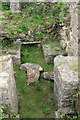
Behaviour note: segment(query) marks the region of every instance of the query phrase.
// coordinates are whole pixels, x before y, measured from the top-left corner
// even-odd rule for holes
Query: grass
[[[39,83],[38,82],[40,89],[38,89],[40,90],[36,89],[36,84],[32,84],[28,86],[26,86],[26,83],[27,77],[26,73],[20,70],[20,65],[16,66],[15,64],[14,69],[17,73],[18,74],[16,79],[16,83],[19,96],[19,101],[20,101],[19,105],[19,109],[20,117],[23,118],[54,118],[54,114],[55,108],[54,104],[53,95],[54,83],[50,81],[46,80],[43,79],[42,75],[40,76]],[[49,71],[53,70],[53,66],[51,65],[47,65],[49,64],[45,63],[44,58],[43,56],[41,47],[39,47],[36,45],[32,46],[28,46],[22,47],[22,51],[26,52],[27,50],[28,54],[22,56],[22,63],[30,62],[31,63],[35,63],[41,65],[43,67],[44,71]]]
[[[18,50],[20,46],[21,45],[17,44],[6,45],[6,43],[2,44],[1,48],[2,50],[6,49],[17,50]]]
[[[9,54],[13,55],[17,55],[17,53],[15,52],[9,52]]]
[[[24,55],[22,55],[22,63],[26,63],[27,62],[27,63],[30,63],[31,62],[31,63],[39,64],[42,67],[46,73],[46,71],[50,71],[53,70],[53,64],[47,64],[44,59],[43,52],[42,50],[41,47],[38,47],[37,45],[32,46],[31,44],[30,46],[23,46],[22,50],[23,49],[24,53],[23,53]],[[26,54],[26,55],[25,55]]]

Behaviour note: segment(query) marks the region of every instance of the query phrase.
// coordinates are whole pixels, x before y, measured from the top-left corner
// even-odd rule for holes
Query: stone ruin
[[[72,97],[75,93],[77,91],[79,82],[78,81],[78,58],[74,56],[70,56],[64,57],[60,55],[61,56],[57,56],[54,61],[55,66],[54,67],[54,94],[55,98],[56,108],[61,109],[63,111],[65,112],[63,113],[68,113],[73,112],[73,109],[71,107],[71,103]]]
[[[68,54],[67,58],[60,55],[55,58],[54,61],[55,66],[54,67],[54,91],[55,101],[57,109],[57,110],[60,109],[62,113],[69,113],[74,112],[72,108],[70,102],[71,104],[72,97],[77,91],[78,85],[80,82],[79,78],[78,77],[78,65],[79,57],[78,59],[79,48],[78,48],[80,44],[79,39],[80,41],[80,33],[79,35],[80,27],[80,2],[76,3],[70,3],[70,18],[71,18],[70,22],[70,26],[68,25],[62,28],[62,30],[60,32],[62,38],[61,41],[61,45],[64,47],[66,47],[66,50]],[[17,97],[15,83],[13,72],[12,61],[10,56],[7,56],[7,59],[4,55],[4,58],[6,58],[7,63],[6,62],[3,63],[7,66],[5,66],[8,71],[8,73],[5,69],[3,73],[1,69],[0,72],[0,79],[2,79],[0,86],[1,91],[3,90],[1,89],[5,87],[7,89],[3,89],[4,93],[3,92],[0,92],[0,104],[4,104],[6,103],[11,105],[11,110],[16,110],[17,112]],[[20,8],[19,7],[19,0],[18,1],[16,5],[15,4],[15,0],[14,1],[14,3],[10,2],[11,10],[14,13],[18,13]],[[80,102],[79,98],[80,98],[80,93],[78,99],[76,104],[77,104],[76,110],[79,115],[80,113]],[[9,63],[10,67],[8,68],[7,64],[9,61]],[[8,82],[10,79],[11,78],[12,78],[12,81],[10,81],[9,85]],[[6,76],[8,76],[7,78],[9,79],[5,80]],[[5,78],[3,81],[2,77]],[[0,64],[2,64],[1,62],[0,60]],[[7,93],[7,97],[6,95],[5,93]],[[9,86],[9,87],[6,86],[10,85]],[[55,113],[56,115],[58,114],[56,113]],[[12,89],[14,89],[15,87],[15,90]],[[15,5],[15,7],[13,6]],[[12,85],[12,88],[11,87]]]
[[[7,111],[7,112],[11,114],[11,112],[12,114],[15,110],[17,114],[18,112],[18,98],[16,88],[16,84],[14,76],[13,65],[12,59],[11,55],[8,55],[4,56],[0,56],[0,105],[10,105],[10,106]]]
[[[62,29],[61,36],[62,38],[61,43],[63,46],[64,48],[66,45],[66,50],[68,54],[68,56],[66,57],[61,56],[57,56],[54,60],[54,65],[55,63],[54,70],[54,92],[55,100],[56,100],[55,102],[57,107],[57,111],[59,109],[63,113],[73,113],[73,108],[72,110],[71,103],[72,97],[77,91],[78,93],[78,86],[80,83],[80,78],[78,76],[79,68],[78,70],[79,63],[78,65],[79,59],[78,55],[79,53],[79,47],[78,49],[80,42],[79,43],[80,37],[80,33],[79,35],[80,29],[80,2],[76,2],[74,3],[70,3],[70,18],[71,18],[70,22],[70,26],[64,27]],[[75,105],[77,113],[78,114],[80,114],[80,92],[78,98],[76,102],[77,104],[77,108]],[[56,111],[55,114],[57,118],[58,113]]]

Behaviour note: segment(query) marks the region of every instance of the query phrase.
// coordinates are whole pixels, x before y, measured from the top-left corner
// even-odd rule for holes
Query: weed
[[[80,83],[78,87],[78,88],[80,92]]]
[[[76,61],[72,60],[72,66],[74,71],[78,71],[78,63]]]
[[[14,55],[18,54],[15,52],[9,52],[9,54]]]
[[[55,67],[59,66],[63,67],[64,64],[63,63],[65,62],[61,61],[59,62],[56,64],[55,63]]]
[[[29,41],[30,39],[30,37],[26,38],[26,41]]]
[[[22,51],[22,55],[27,56],[25,57],[29,56],[29,53],[27,49],[24,51]]]
[[[38,36],[41,38],[43,38],[43,33],[42,32],[38,32]]]
[[[53,85],[49,80],[48,83],[49,88],[53,91]]]
[[[10,31],[9,29],[8,34],[14,34],[15,29],[14,28],[10,28]]]
[[[61,50],[58,50],[60,49],[55,48],[54,51],[56,53]]]
[[[55,5],[57,6],[53,9],[52,10],[52,14],[54,17],[54,24],[58,24],[60,23],[58,22],[63,23],[67,20],[65,18],[67,15],[67,8],[68,10],[67,4],[62,3],[64,2],[59,2]]]
[[[45,52],[46,56],[48,56],[48,52]]]
[[[26,24],[25,23],[21,23],[19,26],[19,30],[20,28],[22,30],[24,34],[28,34],[28,28]]]
[[[39,81],[37,81],[36,80],[35,85],[36,90],[40,91],[41,90],[41,86]]]
[[[48,114],[50,114],[50,109],[51,108],[47,107],[42,109],[43,113]]]
[[[45,38],[44,41],[43,39],[41,43],[44,44],[46,43]]]
[[[9,106],[4,105],[0,105],[0,120],[4,118],[8,118],[9,115],[7,114],[4,114],[4,111],[4,110],[8,108]],[[3,113],[4,115],[3,117]]]
[[[22,29],[17,29],[17,33],[21,33],[22,31]]]
[[[8,11],[7,12],[7,16],[10,16],[12,13],[12,11],[10,10]]]
[[[20,14],[22,14],[22,11],[19,11]]]

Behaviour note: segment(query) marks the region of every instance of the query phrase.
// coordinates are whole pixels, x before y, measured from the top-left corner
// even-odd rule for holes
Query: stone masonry
[[[20,7],[19,0],[10,0],[10,10],[14,13],[19,13]]]
[[[70,25],[65,26],[62,28],[61,37],[62,37],[61,44],[65,47],[66,45],[66,50],[68,54],[68,55],[72,56],[72,55],[76,56],[74,55],[78,55],[78,45],[80,37],[80,33],[79,35],[80,29],[80,23],[79,25],[80,21],[80,3],[74,2],[76,3],[72,2],[71,1],[69,9],[69,13]]]
[[[11,55],[7,55],[5,56],[0,56],[0,105],[7,104],[5,105],[10,105],[10,106],[7,111],[9,113],[13,113],[13,111],[16,111],[17,114],[18,110],[18,100],[17,96],[16,85],[14,75],[13,66],[12,59]]]
[[[57,64],[54,68],[54,92],[56,99],[56,104],[58,109],[62,109],[60,110],[65,112],[63,113],[70,113],[70,110],[72,110],[70,102],[72,99],[72,95],[73,95],[77,92],[78,88],[78,86],[80,83],[80,76],[78,79],[78,77],[80,73],[80,52],[79,54],[80,48],[80,33],[79,35],[80,31],[80,2],[71,2],[70,5],[69,11],[70,25],[65,26],[62,28],[61,37],[62,38],[61,43],[64,46],[62,47],[66,47],[66,52],[67,50],[68,57],[64,57],[58,56],[55,58],[54,63]],[[74,104],[76,104],[76,108],[75,108],[78,114],[80,114],[80,92],[79,95],[77,99],[77,102]],[[72,65],[73,63],[74,68],[72,71],[71,63]],[[70,62],[72,61],[72,63]]]
[[[55,102],[57,106],[55,107],[57,108],[64,111],[64,113],[70,113],[73,109],[71,108],[71,104],[72,96],[76,93],[78,86],[78,58],[74,56],[70,56],[64,57],[60,55],[61,56],[57,56],[54,60],[54,65],[55,63],[54,70],[54,90]],[[66,111],[64,110],[65,108],[66,110]]]
[[[70,26],[71,24],[70,29],[71,29],[70,35],[70,39],[67,45],[67,49],[66,49],[69,55],[78,55],[78,41],[80,37],[79,35],[78,37],[79,33],[79,24],[80,20],[78,20],[79,15],[80,13],[79,12],[80,6],[76,3],[71,3],[70,8],[70,10],[71,21]]]

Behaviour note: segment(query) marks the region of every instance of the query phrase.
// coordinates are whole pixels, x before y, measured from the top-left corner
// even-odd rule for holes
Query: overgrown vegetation
[[[2,10],[10,10],[10,2],[2,2]]]
[[[43,79],[42,74],[41,75],[39,81],[37,81],[33,84],[31,84],[28,86],[26,86],[27,76],[28,75],[24,72],[20,70],[20,66],[18,65],[19,66],[14,66],[14,69],[17,73],[17,78],[16,80],[17,88],[19,95],[19,101],[20,101],[19,105],[19,109],[20,117],[23,118],[54,118],[54,113],[55,109],[53,97],[53,82],[49,81]],[[28,46],[23,46],[22,49],[22,63],[27,63],[25,62],[34,63],[41,65],[44,70],[45,71],[49,71],[53,70],[53,65],[47,65],[49,64],[45,63],[44,58],[42,52],[41,46],[35,45],[33,45]]]
[[[62,114],[61,110],[58,110],[59,115],[58,116],[59,119],[63,120],[67,119],[68,120],[79,120],[80,119],[80,115],[76,114],[76,110],[75,109],[76,105],[76,101],[77,101],[79,97],[79,93],[78,93],[80,90],[80,83],[78,86],[78,89],[76,93],[72,96],[71,105],[73,106],[75,113],[75,115],[67,114]]]
[[[10,10],[6,11],[6,18],[5,22],[3,19],[3,29],[4,31],[8,31],[8,38],[6,44],[7,45],[11,44],[12,42],[16,40],[17,37],[19,37],[19,34],[23,33],[24,34],[27,36],[25,40],[26,41],[35,40],[33,41],[39,40],[43,40],[44,42],[44,39],[49,41],[51,38],[53,41],[58,39],[58,34],[57,30],[59,29],[61,24],[65,22],[66,22],[67,16],[67,4],[65,4],[61,2],[56,3],[52,9],[52,7],[51,3],[48,4],[47,2],[40,4],[35,3],[37,2],[29,3],[27,2],[24,6],[22,10],[19,14],[12,14],[12,12]],[[47,24],[50,24],[55,27],[54,28],[55,32],[54,31],[52,36],[52,34],[53,33],[48,31],[48,27]],[[29,35],[29,31],[30,33],[32,35]],[[8,27],[7,25],[8,23]]]
[[[53,64],[49,64],[49,65],[45,62],[42,49],[41,50],[41,46],[38,47],[37,45],[28,45],[30,46],[26,45],[28,46],[24,45],[22,48],[22,54],[21,59],[22,57],[22,63],[31,63],[29,62],[33,63],[38,64],[45,70],[43,71],[47,71],[45,72],[53,70]]]
[[[0,120],[5,120],[5,119],[9,120],[10,119],[14,119],[15,120],[17,115],[18,116],[20,115],[15,113],[17,112],[15,112],[14,110],[12,114],[8,114],[8,112],[7,111],[10,106],[11,105],[0,105]]]
[[[19,14],[13,14],[10,10],[10,3],[3,3],[2,5],[3,11],[6,10],[5,19],[3,19],[2,28],[3,31],[7,32],[6,40],[5,38],[2,42],[2,46],[3,50],[5,46],[7,48],[9,47],[13,49],[17,49],[17,45],[13,45],[13,42],[20,37],[22,41],[24,33],[26,37],[25,40],[25,41],[29,41],[34,40],[32,41],[41,40],[42,42],[42,44],[49,43],[51,44],[51,49],[53,49],[53,47],[58,46],[62,49],[62,48],[59,43],[60,42],[60,38],[58,32],[58,31],[63,25],[67,20],[67,8],[68,8],[67,4],[65,4],[61,2],[56,3],[54,6],[54,8],[51,7],[51,5],[46,5],[49,3],[45,2],[46,3],[42,4],[37,5],[37,3],[31,3],[27,2],[26,4],[24,3],[22,3],[22,11],[19,12]],[[34,84],[29,85],[31,86],[26,86],[27,74],[24,72],[20,70],[20,65],[14,65],[14,69],[17,73],[17,77],[16,81],[18,93],[19,93],[19,113],[21,118],[54,118],[54,113],[55,109],[53,97],[53,83],[50,81],[46,81],[42,78],[42,74],[40,77],[39,81],[38,81]],[[33,63],[39,64],[46,72],[49,71],[53,70],[53,66],[52,64],[48,65],[44,60],[41,47],[35,45],[33,46],[24,46],[21,53],[22,55],[22,63],[30,62]],[[72,117],[74,118],[70,118],[70,116],[66,115],[60,115],[59,117],[61,118],[65,116],[66,116],[68,120],[76,120],[79,118],[76,116]],[[0,115],[1,115],[5,112],[3,111],[6,107],[4,106],[0,106]],[[73,96],[72,103],[73,104],[74,104],[76,100],[76,97],[78,97],[78,93],[77,93]],[[55,32],[49,31],[48,26],[49,25],[50,25],[55,28],[54,29]],[[76,63],[73,61],[72,65],[74,70],[77,71]],[[16,52],[10,52],[11,55],[16,55]],[[54,40],[55,42],[56,40],[56,44],[52,44]],[[55,54],[58,50],[59,49],[55,49]],[[63,64],[61,63],[58,64],[63,66]],[[6,114],[5,118],[9,117]],[[14,115],[10,116],[12,117],[16,116]],[[2,15],[1,17],[0,19],[2,19]],[[80,87],[79,85],[79,89],[80,91]]]

